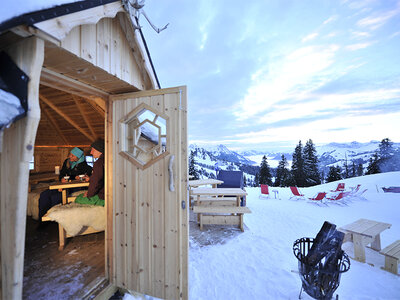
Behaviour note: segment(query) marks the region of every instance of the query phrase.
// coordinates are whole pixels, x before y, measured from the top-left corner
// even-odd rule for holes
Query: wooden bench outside
[[[393,243],[389,245],[379,252],[385,256],[385,266],[382,268],[394,274],[398,275],[398,264],[400,257],[400,240],[398,240]]]
[[[193,208],[194,213],[197,213],[199,217],[200,230],[202,230],[204,224],[211,225],[209,224],[220,225],[238,225],[242,232],[244,229],[243,214],[247,213],[251,213],[251,211],[248,207],[228,206],[216,206],[212,205],[204,206],[200,206],[196,204]],[[236,204],[234,200],[234,206]],[[227,201],[232,201],[231,199]]]

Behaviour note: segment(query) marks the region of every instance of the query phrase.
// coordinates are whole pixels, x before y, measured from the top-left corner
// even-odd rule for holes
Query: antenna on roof
[[[154,30],[158,33],[159,33],[165,29],[166,29],[169,24],[169,23],[164,26],[165,27],[160,28],[156,27],[150,20],[143,9],[145,0],[140,1],[138,0],[122,0],[123,5],[125,9],[129,14],[133,25],[136,29],[140,29],[141,27],[139,23],[139,18],[141,14],[143,15]],[[133,21],[136,20],[136,22]]]

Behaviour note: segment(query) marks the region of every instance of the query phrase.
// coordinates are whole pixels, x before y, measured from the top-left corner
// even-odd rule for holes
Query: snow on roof
[[[2,3],[2,8],[0,11],[0,24],[6,21],[19,16],[25,14],[50,8],[60,5],[69,3],[78,2],[78,0],[18,0],[3,0]]]

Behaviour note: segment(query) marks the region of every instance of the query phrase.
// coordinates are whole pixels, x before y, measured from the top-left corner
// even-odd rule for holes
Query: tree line
[[[319,162],[313,141],[310,138],[303,147],[301,139],[293,152],[293,158],[290,170],[288,162],[283,154],[276,170],[276,175],[273,183],[271,169],[267,161],[266,155],[264,156],[260,165],[260,171],[256,176],[255,185],[264,184],[282,187],[292,186],[307,187],[321,184],[323,182],[330,182],[347,178],[392,171],[400,170],[400,149],[394,149],[393,144],[388,137],[380,142],[378,149],[370,159],[368,164],[365,170],[362,162],[354,160],[348,162],[346,157],[342,168],[338,165],[330,166],[327,176],[319,168]]]
[[[230,164],[227,169],[235,169],[235,167],[244,172],[255,176],[254,181],[250,180],[244,181],[251,186],[258,186],[261,184],[266,184],[271,186],[284,187],[291,186],[306,187],[318,185],[324,182],[330,182],[342,179],[366,175],[400,170],[400,148],[394,149],[393,143],[388,137],[381,141],[377,150],[369,160],[367,167],[364,169],[362,160],[354,160],[348,161],[346,156],[342,167],[338,165],[330,166],[327,175],[319,167],[319,162],[316,149],[313,142],[310,138],[303,147],[301,140],[295,148],[292,157],[292,164],[290,168],[286,157],[282,155],[277,168],[273,170],[269,165],[266,156],[263,156],[260,166],[252,166],[241,164]],[[210,173],[203,168],[196,170],[195,165],[195,152],[191,151],[189,158],[189,175],[192,175],[194,179],[199,179],[201,175],[210,178],[215,178],[213,171],[213,166],[198,164],[210,170]]]

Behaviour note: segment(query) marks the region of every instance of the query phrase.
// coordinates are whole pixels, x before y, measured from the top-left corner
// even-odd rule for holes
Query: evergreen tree
[[[347,153],[345,153],[344,171],[344,175],[343,178],[349,178],[350,176],[349,166],[348,164],[347,157]]]
[[[247,180],[245,175],[243,175],[244,188],[245,187],[247,186]]]
[[[263,184],[272,185],[272,177],[270,168],[265,155],[264,155],[262,159],[262,161],[260,165],[259,180],[259,184]]]
[[[330,166],[329,169],[328,176],[327,174],[326,182],[331,182],[336,181],[342,179],[341,174],[342,170],[341,170],[340,166]]]
[[[291,174],[288,168],[287,169],[288,164],[287,160],[284,155],[282,155],[276,171],[276,176],[274,186],[285,187],[292,185],[292,181]]]
[[[367,167],[366,175],[373,174],[381,173],[379,167],[379,157],[377,152],[375,152],[373,156],[369,159],[369,164]]]
[[[387,159],[393,156],[393,142],[388,138],[386,138],[382,140],[379,145],[379,158],[382,159]]]
[[[301,187],[303,187],[307,185],[306,177],[304,169],[304,163],[303,150],[301,141],[299,141],[299,143],[296,147],[294,152],[292,156],[293,157],[291,171],[295,185]]]
[[[352,162],[350,172],[350,177],[356,177],[357,175],[357,169],[356,164],[354,160],[352,160]]]
[[[306,178],[306,186],[312,186],[317,185],[321,183],[321,180],[318,168],[318,159],[316,150],[314,145],[311,139],[309,139],[306,143],[304,147],[303,153],[304,161],[304,171]]]
[[[359,163],[357,167],[357,176],[363,176],[364,172],[364,168],[362,163]]]
[[[396,162],[394,158],[395,150],[394,152],[393,146],[393,142],[391,142],[389,138],[385,138],[380,142],[379,147],[379,163],[378,161],[379,168],[381,172],[388,172],[397,170],[396,166]]]
[[[258,187],[260,183],[259,182],[259,172],[257,172],[255,176],[254,185],[256,187]]]
[[[193,179],[195,180],[199,179],[199,174],[195,167],[196,162],[194,156],[194,152],[192,151],[190,152],[189,161],[189,175],[193,176],[192,180]]]

